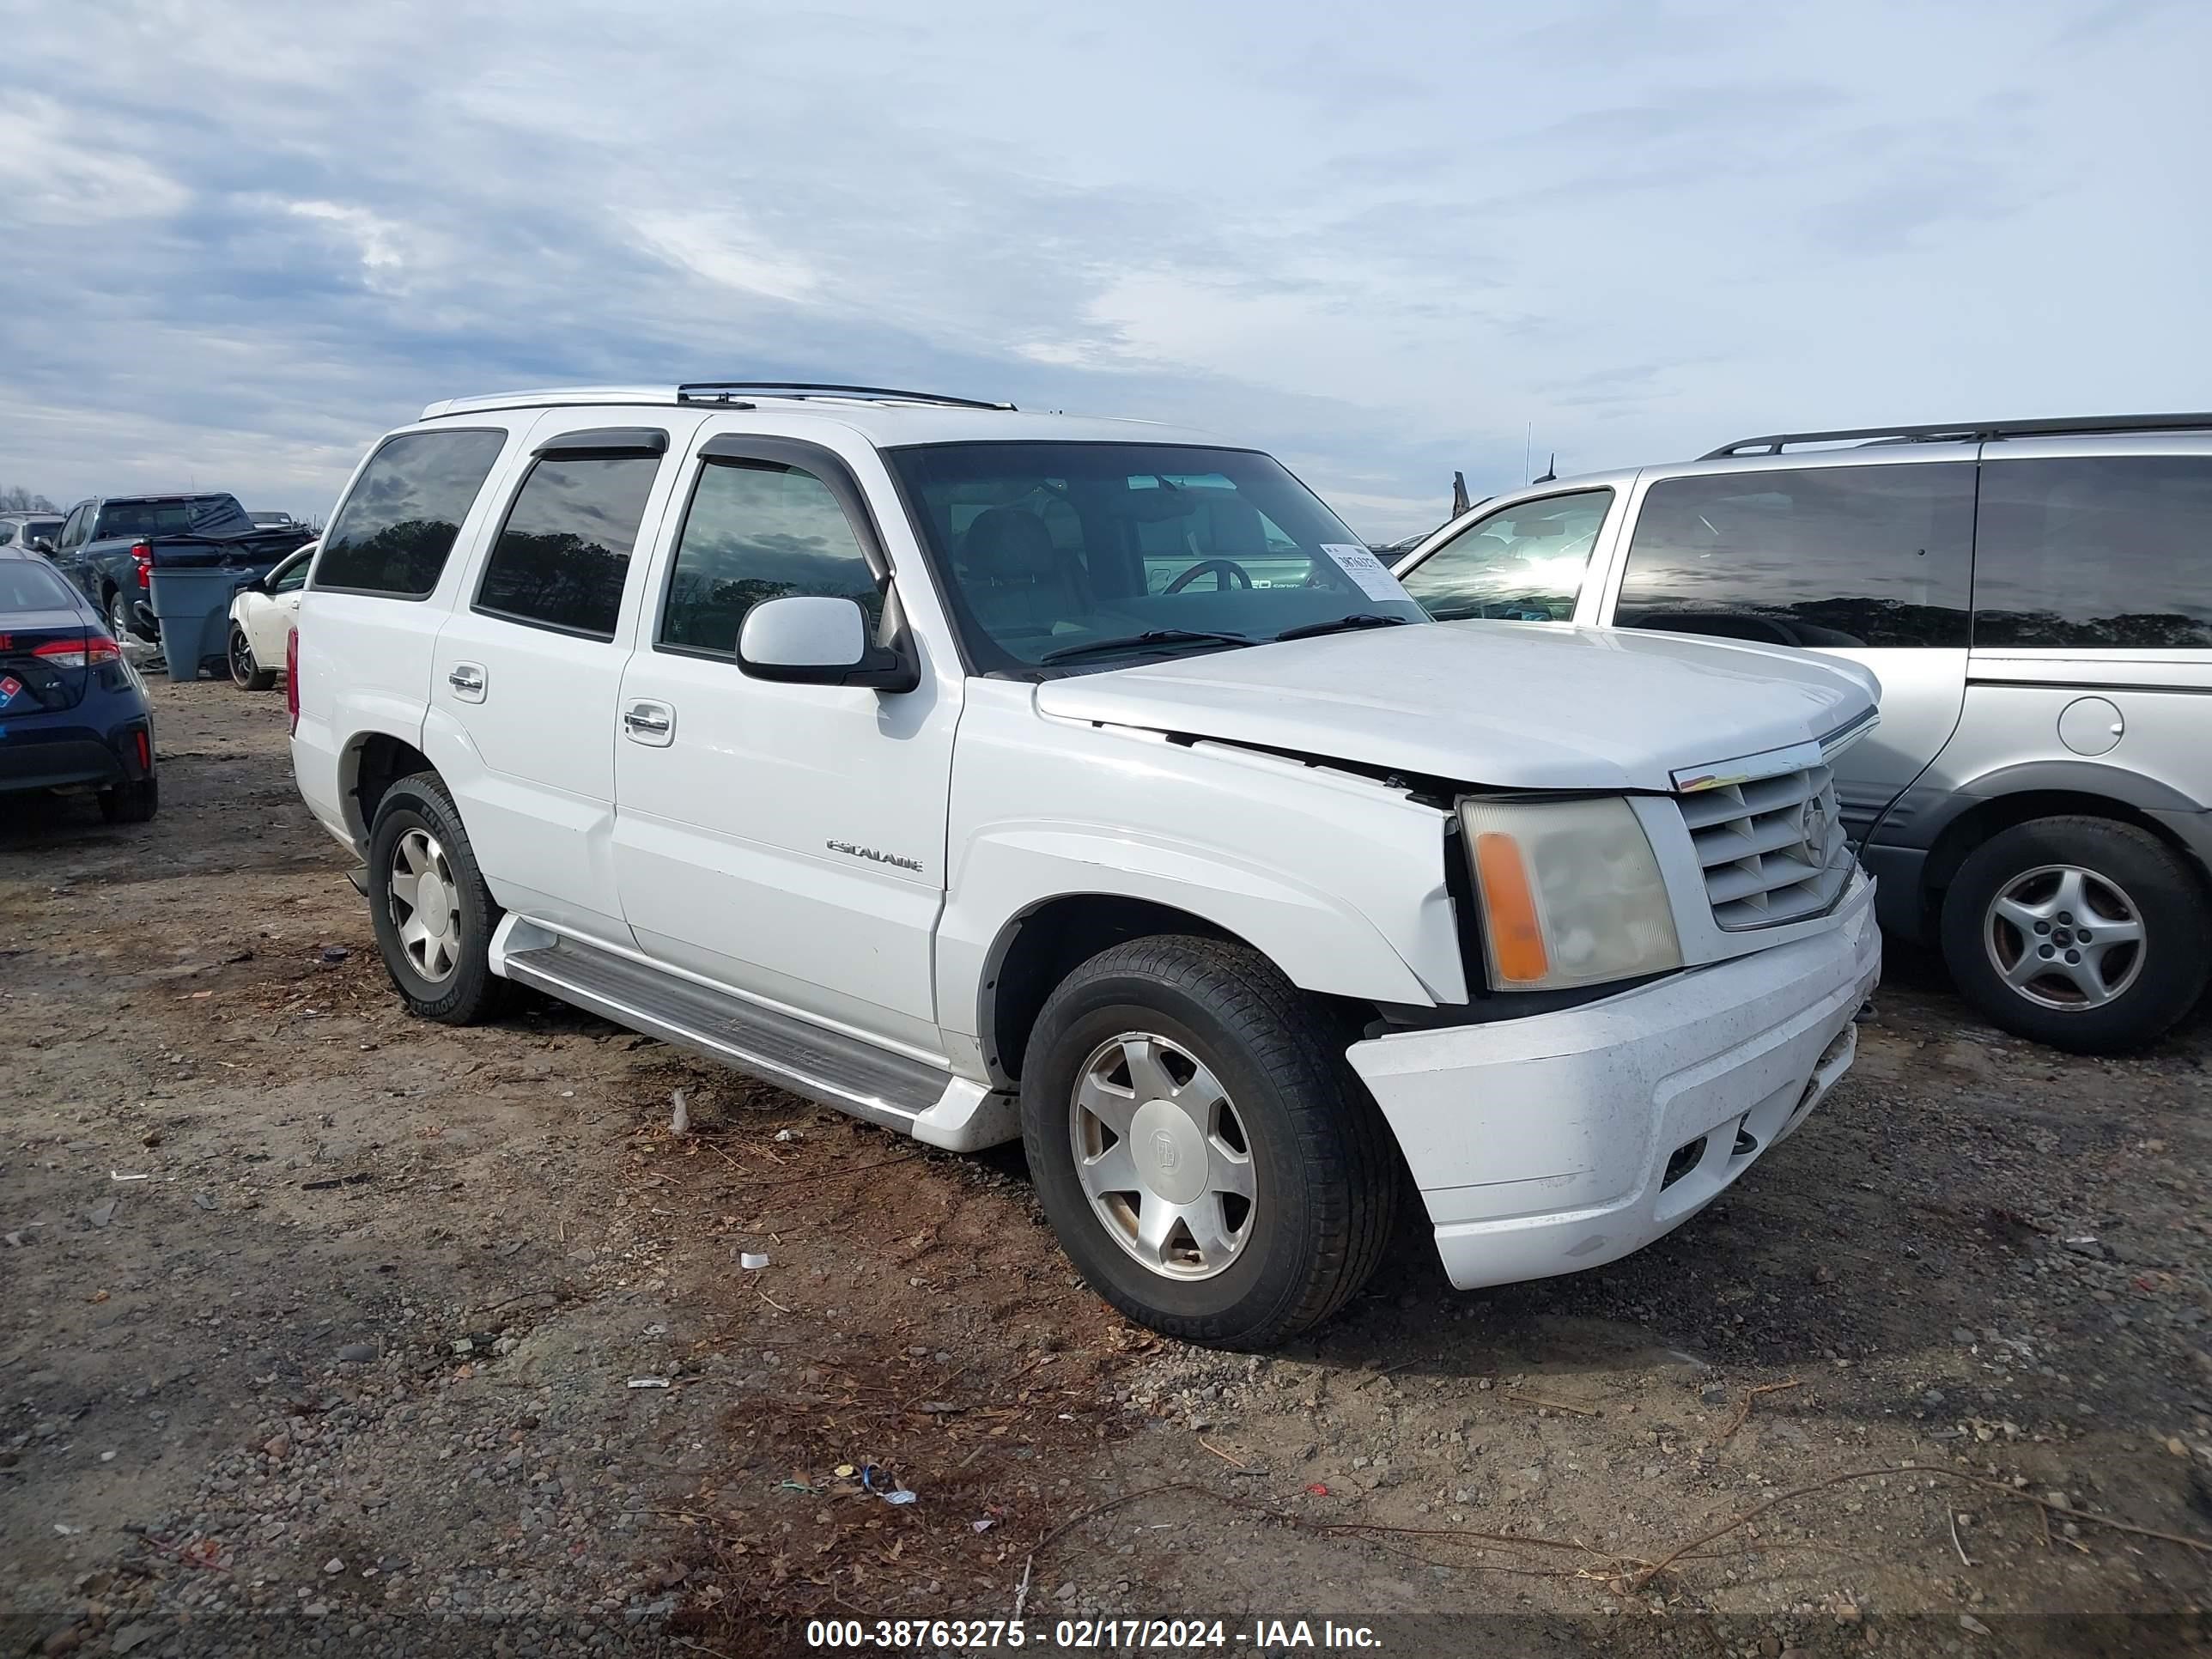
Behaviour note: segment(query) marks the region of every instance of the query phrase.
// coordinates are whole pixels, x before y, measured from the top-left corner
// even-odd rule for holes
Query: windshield
[[[1187,446],[1033,442],[927,446],[885,452],[922,531],[972,661],[981,673],[1088,672],[1162,655],[1227,648],[1356,617],[1419,622],[1426,617],[1368,550],[1324,505],[1270,457],[1254,452]]]

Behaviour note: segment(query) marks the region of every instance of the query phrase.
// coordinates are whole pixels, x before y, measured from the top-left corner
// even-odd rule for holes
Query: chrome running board
[[[632,1030],[678,1044],[814,1102],[951,1150],[976,1150],[1019,1135],[1015,1102],[928,1062],[750,1001],[511,915],[503,920],[491,954],[495,972]]]

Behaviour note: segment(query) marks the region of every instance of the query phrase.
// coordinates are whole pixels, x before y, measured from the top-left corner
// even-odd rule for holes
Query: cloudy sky
[[[2197,3],[1724,4],[1060,3],[380,3],[345,8],[177,0],[0,0],[0,478],[66,499],[131,488],[232,487],[252,506],[323,514],[365,444],[434,398],[517,386],[739,376],[864,380],[1193,422],[1274,450],[1376,538],[1436,520],[1457,466],[1480,494],[1520,482],[1526,446],[1570,471],[1676,457],[1774,426],[2205,407],[2212,399],[2209,7]]]

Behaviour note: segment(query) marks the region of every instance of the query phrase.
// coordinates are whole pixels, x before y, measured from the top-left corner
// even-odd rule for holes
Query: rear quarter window
[[[2212,458],[2182,456],[1991,459],[1983,468],[1974,576],[1973,644],[1982,647],[2212,649]]]
[[[412,599],[426,599],[434,589],[461,526],[507,441],[504,430],[472,428],[403,433],[383,442],[367,465],[324,537],[312,584],[315,589],[333,589]]]

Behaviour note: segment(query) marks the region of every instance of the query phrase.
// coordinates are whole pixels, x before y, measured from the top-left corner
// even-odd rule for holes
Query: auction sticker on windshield
[[[1377,600],[1410,600],[1410,596],[1388,568],[1365,547],[1354,544],[1322,544],[1320,550],[1329,556],[1368,599]]]

